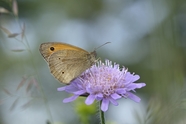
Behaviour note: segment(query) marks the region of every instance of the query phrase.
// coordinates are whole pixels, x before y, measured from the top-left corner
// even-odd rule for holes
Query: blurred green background
[[[185,78],[186,70],[185,64],[186,54],[186,0],[93,0],[17,0],[18,10],[12,0],[0,0],[0,27],[1,25],[0,35],[0,124],[45,124],[49,123],[62,124],[95,124],[99,123],[99,117],[95,113],[95,106],[86,106],[83,99],[79,99],[75,102],[68,104],[61,103],[63,99],[70,95],[64,92],[57,92],[57,88],[63,86],[51,75],[47,65],[40,54],[39,49],[40,44],[44,42],[59,41],[69,43],[92,52],[97,47],[106,42],[112,42],[97,50],[98,55],[102,60],[108,59],[128,68],[130,72],[134,72],[142,78],[137,82],[145,82],[147,86],[137,91],[136,95],[141,96],[141,101],[139,104],[127,99],[119,99],[119,106],[110,105],[109,109],[105,114],[107,124],[185,124],[186,110]],[[21,37],[24,28],[25,36]],[[13,33],[22,33],[17,36]],[[19,13],[16,17],[16,9]],[[14,35],[8,34],[7,30]]]

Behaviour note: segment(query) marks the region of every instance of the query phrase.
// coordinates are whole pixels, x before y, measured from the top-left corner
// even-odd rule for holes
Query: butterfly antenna
[[[109,43],[110,43],[112,42],[107,42],[105,43],[100,46],[96,48],[95,49],[94,51],[103,46]]]

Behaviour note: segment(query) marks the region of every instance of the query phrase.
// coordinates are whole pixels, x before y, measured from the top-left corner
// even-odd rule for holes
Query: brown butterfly
[[[96,51],[90,52],[90,53],[85,50],[75,46],[69,44],[63,43],[53,42],[50,42],[46,43],[42,43],[40,46],[40,52],[48,64],[51,72],[53,76],[61,82],[65,84],[70,84],[71,81],[76,78],[80,75],[87,69],[91,67],[96,61]]]

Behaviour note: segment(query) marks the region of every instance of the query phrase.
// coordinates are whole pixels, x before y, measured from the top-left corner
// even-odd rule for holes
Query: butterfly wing
[[[85,70],[91,67],[92,63],[95,63],[92,61],[95,61],[95,57],[96,56],[92,55],[86,51],[68,50],[61,50],[52,54],[49,58],[49,64],[50,70],[54,77],[59,80],[59,81],[63,83],[68,84],[75,78],[82,74]]]
[[[49,61],[49,57],[54,53],[61,50],[75,50],[79,51],[88,52],[86,51],[85,50],[75,46],[69,44],[58,42],[50,42],[46,43],[42,43],[40,46],[40,50],[39,48],[40,52],[44,58],[47,62]]]

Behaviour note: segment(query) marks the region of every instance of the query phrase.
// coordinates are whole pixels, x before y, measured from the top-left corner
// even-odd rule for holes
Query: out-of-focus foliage
[[[116,62],[129,68],[129,72],[134,72],[141,76],[140,81],[147,83],[146,87],[136,93],[142,97],[140,104],[134,104],[128,100],[121,100],[118,107],[111,105],[106,115],[106,121],[115,124],[127,123],[136,124],[181,124],[185,123],[185,111],[186,105],[185,101],[186,95],[185,93],[186,89],[185,85],[186,67],[185,68],[186,58],[186,0],[124,0],[126,1],[118,0],[114,1],[110,0],[96,0],[92,1],[82,0],[13,0],[1,0],[0,3],[0,123],[5,124],[14,124],[53,123],[58,123],[62,124],[69,123],[81,123],[82,121],[92,124],[99,121],[98,115],[92,115],[96,111],[93,106],[83,106],[79,100],[74,104],[65,104],[61,102],[69,94],[57,92],[56,88],[62,86],[50,74],[48,67],[39,52],[39,46],[42,42],[57,41],[61,41],[75,45],[90,51],[107,41],[112,43],[97,49],[98,57]]]

